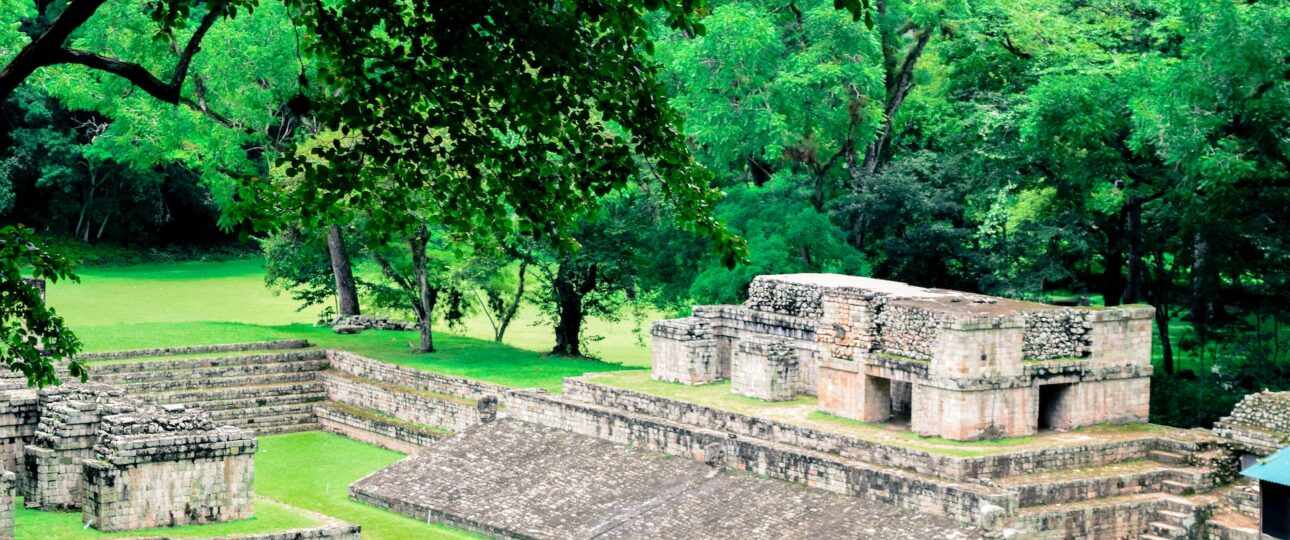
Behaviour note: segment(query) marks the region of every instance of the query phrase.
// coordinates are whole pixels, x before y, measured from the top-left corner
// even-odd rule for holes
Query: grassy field
[[[83,526],[80,512],[45,512],[26,509],[19,503],[16,518],[16,540],[81,540],[157,536],[177,538],[221,536],[272,532],[319,526],[326,521],[319,514],[362,525],[364,538],[377,540],[478,538],[472,534],[412,519],[348,499],[347,488],[351,482],[396,462],[405,455],[323,432],[300,433],[259,437],[260,448],[255,457],[257,499],[254,518],[225,523],[153,529],[115,533],[105,533]]]
[[[256,455],[256,490],[258,495],[362,525],[365,538],[376,540],[397,540],[414,538],[441,539],[477,538],[467,533],[409,518],[349,499],[347,489],[349,484],[402,458],[403,454],[354,441],[334,434],[319,432],[299,433],[260,437],[260,447]]]
[[[552,357],[542,354],[554,344],[550,329],[536,324],[537,318],[531,306],[511,327],[505,345],[491,342],[491,328],[481,315],[470,317],[461,329],[439,328],[436,334],[436,354],[412,354],[408,344],[418,339],[413,332],[371,331],[356,335],[337,335],[326,328],[313,327],[318,311],[300,312],[289,296],[275,295],[263,286],[263,271],[257,259],[241,259],[228,261],[151,264],[113,268],[91,268],[80,271],[81,283],[57,283],[48,288],[48,301],[68,322],[90,351],[296,338],[307,338],[321,346],[339,348],[404,365],[519,387],[537,387],[558,391],[562,378],[592,371],[606,371],[648,367],[649,350],[638,342],[630,326],[593,322],[589,332],[607,337],[591,348],[603,361]]]

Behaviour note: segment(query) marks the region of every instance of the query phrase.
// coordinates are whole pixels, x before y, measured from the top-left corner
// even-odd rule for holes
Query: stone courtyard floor
[[[468,429],[351,485],[355,498],[413,517],[492,534],[533,538],[682,538],[779,540],[833,538],[909,539],[976,538],[980,533],[947,520],[886,505],[733,471],[722,471],[688,459],[659,455],[560,430],[507,419]]]
[[[1152,424],[1098,425],[1066,432],[1050,431],[1031,436],[979,441],[955,441],[934,437],[921,437],[908,430],[908,423],[895,422],[876,424],[838,417],[819,412],[814,396],[802,395],[793,400],[774,402],[736,395],[730,392],[730,382],[705,385],[688,385],[652,380],[649,371],[638,370],[587,374],[580,378],[591,383],[614,387],[700,405],[725,411],[803,426],[825,432],[834,433],[886,444],[954,456],[969,457],[1003,454],[1092,443],[1108,443],[1152,436],[1165,436],[1185,440],[1194,438],[1190,431]]]

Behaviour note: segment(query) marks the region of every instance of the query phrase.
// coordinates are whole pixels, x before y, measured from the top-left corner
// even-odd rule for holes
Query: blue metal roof
[[[1242,475],[1260,480],[1287,486],[1290,486],[1290,448],[1284,448],[1274,454],[1241,472]]]

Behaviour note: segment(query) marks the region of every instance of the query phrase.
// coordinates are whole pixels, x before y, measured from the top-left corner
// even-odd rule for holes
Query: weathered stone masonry
[[[797,393],[817,394],[821,411],[873,423],[888,419],[894,411],[908,411],[914,432],[957,440],[1028,435],[1045,428],[1069,429],[1098,423],[1145,422],[1148,409],[1152,308],[1071,309],[850,276],[819,274],[760,276],[750,285],[749,298],[742,306],[695,306],[693,317],[654,324],[654,379],[697,385],[729,378],[735,393],[770,400],[792,399]]]
[[[74,384],[45,388],[39,391],[40,419],[33,443],[25,447],[23,469],[27,484],[25,488],[25,506],[45,510],[65,510],[81,508],[82,462],[93,457],[93,448],[99,438],[101,421],[104,416],[131,412],[137,408],[137,403],[124,399],[124,391],[118,387],[96,383]]]
[[[252,516],[255,439],[251,432],[240,428],[214,426],[206,416],[179,407],[164,409],[149,408],[103,418],[103,436],[94,448],[95,458],[84,462],[83,515],[85,522],[105,532],[246,519]]]

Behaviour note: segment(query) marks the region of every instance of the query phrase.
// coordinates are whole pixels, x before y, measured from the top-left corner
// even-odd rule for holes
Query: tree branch
[[[74,64],[118,75],[162,102],[179,105],[183,102],[181,90],[193,58],[200,49],[200,43],[210,28],[224,13],[229,0],[219,0],[203,18],[182,52],[168,82],[164,82],[140,65],[90,52],[65,47],[66,42],[72,32],[84,24],[106,0],[72,0],[47,31],[25,47],[0,73],[0,101],[7,99],[18,85],[40,67],[62,64]]]

